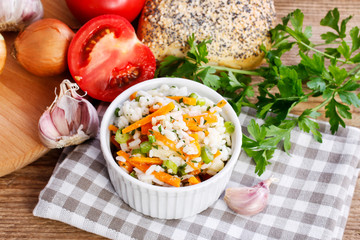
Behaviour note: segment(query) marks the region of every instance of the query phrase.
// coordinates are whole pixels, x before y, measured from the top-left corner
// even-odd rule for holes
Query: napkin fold
[[[360,129],[352,127],[340,128],[336,135],[331,135],[329,123],[319,122],[321,132],[323,136],[323,143],[316,142],[311,135],[303,132],[296,128],[292,131],[291,140],[292,147],[289,155],[280,150],[276,150],[272,162],[260,178],[254,173],[255,166],[250,158],[242,151],[227,187],[252,186],[272,176],[278,178],[278,182],[271,185],[268,205],[263,212],[251,217],[240,216],[229,209],[223,199],[223,195],[209,208],[194,216],[177,220],[164,220],[151,218],[132,209],[119,198],[110,182],[104,159],[101,152],[99,139],[97,138],[75,147],[65,148],[46,187],[40,193],[38,203],[33,211],[35,216],[57,220],[87,231],[112,239],[269,239],[342,239],[360,166]],[[255,112],[245,108],[239,117],[242,126],[247,126],[250,120],[255,118]],[[101,117],[108,105],[102,104],[97,108]]]

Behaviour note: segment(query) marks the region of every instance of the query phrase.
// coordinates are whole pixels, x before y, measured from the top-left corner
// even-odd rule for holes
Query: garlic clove
[[[51,106],[43,113],[39,120],[39,126],[38,124],[40,139],[44,145],[50,148],[60,148],[72,145],[76,145],[81,143],[92,137],[96,137],[99,126],[99,120],[97,112],[93,105],[87,100],[78,94],[77,91],[79,88],[76,83],[72,83],[68,80],[64,80],[60,85],[60,94],[55,99]]]
[[[98,115],[96,109],[92,107],[91,103],[87,101],[88,102],[84,102],[81,104],[82,112],[81,118],[81,122],[83,125],[84,129],[87,129],[86,134],[90,135],[91,137],[95,137],[97,134],[98,129],[99,121]]]
[[[226,189],[224,200],[230,209],[234,210],[233,211],[242,215],[251,216],[256,214],[262,211],[266,206],[268,201],[269,191],[269,187],[271,183],[278,180],[274,178],[270,178],[252,187],[230,188]]]
[[[54,125],[62,137],[63,135],[67,136],[71,133],[70,132],[68,124],[65,118],[65,114],[64,110],[58,107],[55,107],[50,113],[50,115]]]
[[[41,117],[39,121],[39,129],[41,133],[41,136],[46,136],[47,139],[51,139],[54,140],[59,137],[61,136],[61,135],[57,129],[56,127],[55,127],[50,114],[47,110]],[[46,135],[45,133],[46,131]]]

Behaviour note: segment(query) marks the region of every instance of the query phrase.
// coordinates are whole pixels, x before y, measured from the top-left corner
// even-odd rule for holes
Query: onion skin
[[[54,76],[63,73],[67,68],[67,49],[75,33],[64,23],[56,19],[47,18],[35,22],[28,26],[24,31],[20,32],[15,40],[13,54],[12,54],[24,68],[34,75],[42,77]]]
[[[1,34],[0,35],[0,74],[1,74],[5,65],[7,54],[7,52],[5,40]]]

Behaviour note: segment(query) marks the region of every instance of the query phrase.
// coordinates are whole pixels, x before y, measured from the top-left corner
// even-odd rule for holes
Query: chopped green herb
[[[178,171],[177,175],[181,177],[182,176],[186,175],[185,169],[187,165],[186,162],[185,164],[178,166]]]
[[[135,177],[133,178],[137,178],[136,172],[134,171],[133,170],[130,174],[130,176]]]
[[[289,139],[292,130],[297,126],[303,131],[312,133],[316,141],[321,142],[322,138],[316,119],[321,115],[320,109],[325,109],[325,115],[329,120],[331,133],[335,133],[340,125],[345,127],[345,120],[353,118],[349,107],[360,108],[360,95],[356,92],[360,87],[359,81],[360,71],[360,52],[359,27],[354,27],[348,31],[347,24],[351,19],[351,15],[340,20],[340,14],[337,7],[327,13],[320,23],[325,29],[320,36],[323,42],[315,43],[310,39],[320,39],[312,36],[313,35],[311,26],[303,26],[304,14],[298,9],[283,17],[281,23],[271,30],[272,49],[267,49],[261,45],[267,65],[251,71],[218,66],[209,66],[207,46],[212,40],[196,41],[194,33],[189,37],[188,42],[189,51],[182,58],[171,56],[164,59],[157,70],[156,77],[166,76],[183,77],[200,82],[219,92],[222,96],[226,98],[237,113],[240,114],[242,106],[253,108],[257,111],[257,117],[264,120],[264,124],[259,125],[254,122],[248,126],[248,135],[243,134],[243,149],[256,163],[255,171],[259,176],[264,172],[278,145],[283,145],[287,153],[291,146]],[[306,102],[311,97],[318,97],[319,105],[305,110],[298,118],[293,118],[288,114],[300,103]],[[293,65],[287,65],[282,61],[282,57],[296,46],[301,61]],[[257,76],[257,81],[252,81],[251,76]],[[197,98],[197,105],[206,104],[201,102]],[[259,94],[255,97],[255,90]]]
[[[120,109],[121,108],[117,107],[114,112],[114,114],[116,117],[120,117],[119,113]]]

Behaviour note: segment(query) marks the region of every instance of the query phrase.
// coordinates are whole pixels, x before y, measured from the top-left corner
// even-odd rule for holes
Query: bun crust
[[[268,50],[271,47],[269,30],[274,26],[276,16],[274,4],[273,0],[245,0],[245,1],[233,0],[147,0],[139,21],[137,33],[139,38],[150,48],[158,61],[162,61],[166,56],[174,55],[182,58],[187,49],[187,40],[194,32],[196,40],[212,39],[212,43],[208,45],[208,57],[210,65],[221,65],[234,68],[245,69],[252,69],[262,64],[263,56],[259,48],[263,43]]]

